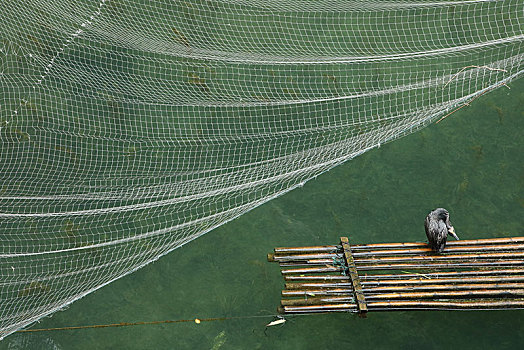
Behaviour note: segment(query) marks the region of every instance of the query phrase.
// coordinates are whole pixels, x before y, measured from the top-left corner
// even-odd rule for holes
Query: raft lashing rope
[[[330,312],[352,312],[364,315],[369,311],[421,310],[468,310],[491,309],[524,309],[524,237],[501,238],[453,241],[448,243],[443,253],[436,254],[424,243],[393,243],[350,245],[347,237],[342,237],[339,245],[281,248],[275,248],[273,253],[268,255],[268,261],[279,262],[285,282],[279,313],[288,314]]]

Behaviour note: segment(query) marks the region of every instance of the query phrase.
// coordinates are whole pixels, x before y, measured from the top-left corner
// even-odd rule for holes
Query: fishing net
[[[273,0],[82,0],[2,0],[0,15],[0,301],[0,339],[252,209],[300,185],[335,166],[381,144],[413,132],[445,116],[483,94],[510,82],[523,73],[524,3],[520,0],[439,1]]]

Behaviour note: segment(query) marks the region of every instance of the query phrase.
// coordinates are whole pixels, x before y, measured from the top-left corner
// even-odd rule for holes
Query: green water
[[[238,316],[261,316],[275,313],[283,284],[278,265],[266,262],[265,255],[277,246],[300,246],[337,243],[340,235],[348,235],[353,243],[420,241],[425,239],[422,222],[428,211],[439,206],[448,208],[458,235],[463,239],[517,236],[524,235],[524,162],[522,135],[524,128],[524,83],[522,79],[481,98],[438,124],[369,152],[309,182],[304,186],[266,204],[230,223],[209,233],[140,270],[115,282],[76,302],[66,312],[59,312],[32,327],[39,328],[130,322]],[[0,349],[330,349],[338,348],[409,349],[521,349],[524,345],[524,311],[425,312],[370,313],[366,320],[351,314],[331,314],[288,317],[285,325],[264,329],[272,317],[254,317],[214,322],[188,323],[22,334],[13,334],[0,343]]]

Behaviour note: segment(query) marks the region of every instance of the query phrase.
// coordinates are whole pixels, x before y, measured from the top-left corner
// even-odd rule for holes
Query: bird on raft
[[[425,225],[426,236],[427,236],[429,245],[435,252],[440,253],[443,251],[446,245],[447,239],[448,234],[452,235],[456,240],[459,240],[458,236],[456,235],[453,227],[450,222],[449,213],[446,209],[442,208],[437,208],[429,213],[426,218],[424,223]]]

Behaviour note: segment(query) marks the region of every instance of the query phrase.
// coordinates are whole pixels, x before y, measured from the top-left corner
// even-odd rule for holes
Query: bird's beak
[[[453,227],[452,227],[447,231],[457,240],[459,240],[459,238],[456,234]]]

